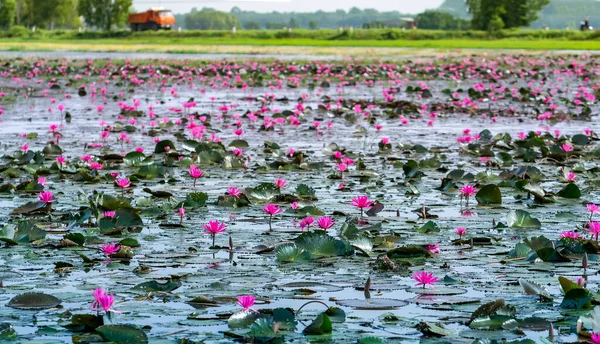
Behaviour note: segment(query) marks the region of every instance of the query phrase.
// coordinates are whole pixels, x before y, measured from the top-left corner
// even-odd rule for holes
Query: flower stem
[[[216,247],[215,246],[215,239],[216,235],[214,234],[212,234],[212,248]]]

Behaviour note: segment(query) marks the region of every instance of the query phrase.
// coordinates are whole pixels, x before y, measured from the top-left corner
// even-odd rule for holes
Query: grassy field
[[[500,32],[493,35],[486,32],[464,31],[427,31],[423,30],[409,31],[383,30],[357,30],[340,32],[336,30],[298,30],[293,32],[275,31],[240,31],[235,34],[229,31],[148,32],[136,33],[121,31],[105,33],[97,32],[53,31],[40,31],[33,33],[27,30],[8,31],[0,34],[0,50],[23,51],[53,51],[58,50],[73,51],[156,52],[199,53],[213,52],[242,53],[264,53],[266,47],[279,47],[282,51],[289,47],[315,47],[318,53],[332,54],[327,48],[361,48],[357,53],[364,53],[364,49],[376,48],[380,49],[411,48],[451,50],[460,49],[479,49],[556,50],[600,50],[600,35],[596,32],[523,30]],[[345,49],[332,49],[333,52]]]

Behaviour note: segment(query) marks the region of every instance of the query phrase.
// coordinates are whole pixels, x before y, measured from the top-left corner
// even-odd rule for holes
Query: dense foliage
[[[80,20],[76,8],[76,0],[2,0],[0,3],[0,27],[5,28],[9,28],[16,25],[49,29],[66,28],[76,28],[80,26]]]
[[[482,30],[497,31],[504,28],[510,28],[527,27],[533,22],[538,19],[538,12],[545,6],[549,4],[550,0],[467,0],[466,3],[472,16],[471,24],[474,29]]]
[[[428,10],[418,15],[416,19],[418,28],[422,29],[443,30],[464,30],[470,28],[470,22],[464,19],[456,17],[448,13],[444,12],[431,10]]]
[[[77,9],[79,14],[83,17],[87,25],[93,27],[106,30],[110,30],[113,26],[123,27],[127,22],[128,11],[132,4],[132,0],[79,0]]]
[[[240,21],[234,16],[230,14],[211,9],[205,8],[200,11],[193,11],[185,16],[185,25],[187,29],[204,30],[230,30],[234,27],[241,28]]]
[[[542,28],[546,26],[550,28],[563,29],[567,27],[571,29],[577,28],[579,24],[584,18],[600,11],[600,2],[591,0],[551,0],[548,5],[543,8],[539,13],[539,18],[530,24],[531,28]],[[441,11],[446,12],[460,18],[469,19],[471,15],[464,0],[445,0],[443,4],[438,8]],[[593,26],[594,18],[590,18]]]

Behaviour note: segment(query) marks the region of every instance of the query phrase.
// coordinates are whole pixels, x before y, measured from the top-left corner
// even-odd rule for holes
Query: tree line
[[[540,27],[563,28],[567,26],[573,27],[589,13],[597,13],[600,9],[600,1],[588,0],[447,0],[436,10],[429,10],[415,16],[408,15],[398,11],[387,11],[381,12],[374,9],[360,9],[355,7],[348,10],[305,12],[276,12],[264,13],[243,10],[234,6],[230,12],[222,12],[209,8],[198,9],[194,8],[188,13],[176,15],[176,25],[186,29],[209,30],[229,30],[233,28],[253,30],[266,29],[274,30],[303,28],[312,29],[348,27],[365,28],[409,27],[413,26],[423,29],[450,30],[485,30],[492,31],[522,27]],[[0,27],[5,29],[16,25],[49,29],[70,29],[82,27],[104,30],[127,27],[127,13],[132,10],[132,0],[0,0]]]
[[[85,26],[102,30],[109,30],[114,27],[124,27],[127,23],[127,16],[133,0],[0,0],[0,27],[6,29],[16,25],[32,28],[55,29],[74,29]]]
[[[474,28],[492,30],[500,27],[507,28],[523,26],[534,28],[544,28],[561,29],[568,28],[573,29],[578,28],[581,21],[590,15],[593,26],[594,14],[600,13],[600,1],[592,0],[553,0],[549,1],[533,0],[481,0],[464,2],[466,0],[445,0],[438,9],[459,18],[476,21]],[[597,22],[596,26],[600,26]]]

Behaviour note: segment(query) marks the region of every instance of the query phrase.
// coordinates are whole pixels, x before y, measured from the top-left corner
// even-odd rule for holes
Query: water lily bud
[[[230,234],[229,239],[229,247],[232,252],[234,248],[234,246],[232,236]]]
[[[550,338],[554,337],[554,330],[552,322],[551,324],[550,322],[549,331],[548,337]]]
[[[371,287],[371,278],[369,277],[366,282],[364,288],[364,295],[366,299],[370,299],[371,297],[370,291]]]
[[[588,265],[588,257],[587,253],[585,253],[582,261],[582,265],[583,269],[586,269]]]
[[[580,320],[577,321],[576,330],[578,334],[580,334],[582,330],[583,324],[584,323]]]

